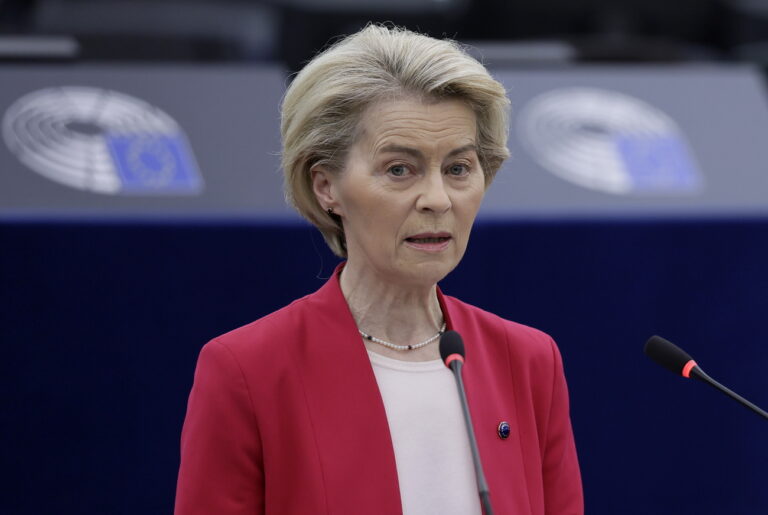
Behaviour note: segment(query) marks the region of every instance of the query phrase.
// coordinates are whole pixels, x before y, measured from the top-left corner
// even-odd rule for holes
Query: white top
[[[482,515],[471,453],[455,380],[451,371],[439,360],[420,362],[407,362],[387,357],[368,351],[386,412],[396,461],[403,511],[403,515]]]

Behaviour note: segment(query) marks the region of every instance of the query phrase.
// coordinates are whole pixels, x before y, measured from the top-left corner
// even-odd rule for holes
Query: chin
[[[410,272],[410,278],[413,283],[428,285],[434,285],[443,279],[457,266],[458,262],[453,260],[449,261],[431,261],[419,263],[409,268]]]

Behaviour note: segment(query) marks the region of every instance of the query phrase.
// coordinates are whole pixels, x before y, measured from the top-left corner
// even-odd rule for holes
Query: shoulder
[[[234,329],[214,338],[206,347],[212,346],[223,347],[237,360],[251,362],[260,357],[268,358],[273,361],[279,358],[288,343],[296,340],[296,335],[302,331],[302,326],[311,307],[313,293],[293,301],[288,305],[245,325]]]
[[[302,318],[307,319],[301,314],[307,311],[307,305],[310,295],[294,301],[289,305],[247,324],[216,337],[205,344],[200,350],[195,371],[195,383],[199,391],[219,392],[223,390],[231,392],[228,398],[235,398],[239,395],[248,400],[243,402],[243,409],[248,404],[257,413],[264,408],[264,399],[270,399],[271,391],[276,383],[294,375],[294,366],[293,351],[290,346],[299,339]],[[216,398],[223,398],[227,397],[217,393],[211,395]]]

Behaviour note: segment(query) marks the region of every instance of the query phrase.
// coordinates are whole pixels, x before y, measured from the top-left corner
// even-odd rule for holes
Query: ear
[[[323,165],[315,165],[310,170],[314,194],[315,194],[322,208],[325,210],[332,208],[336,214],[339,214],[339,204],[336,198],[335,193],[336,189],[335,184],[339,177],[327,167]]]

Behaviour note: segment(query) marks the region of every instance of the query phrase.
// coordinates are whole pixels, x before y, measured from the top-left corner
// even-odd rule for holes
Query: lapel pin
[[[509,437],[511,432],[511,428],[508,422],[503,421],[498,424],[497,431],[499,437],[503,440]]]

